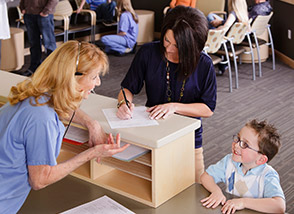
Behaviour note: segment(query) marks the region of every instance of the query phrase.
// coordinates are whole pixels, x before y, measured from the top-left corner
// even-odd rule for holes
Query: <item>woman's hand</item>
[[[117,111],[116,116],[121,119],[123,120],[127,120],[132,118],[134,106],[134,104],[129,102],[129,104],[128,102],[129,108],[125,103],[120,106]]]
[[[129,145],[130,144],[127,144],[122,147],[120,147],[120,134],[117,134],[116,138],[116,142],[114,144],[114,140],[112,134],[109,134],[108,137],[108,144],[103,144],[94,146],[95,150],[95,157],[97,158],[97,162],[99,162],[102,157],[109,157],[117,153],[124,151]]]
[[[165,119],[166,118],[170,115],[174,114],[176,111],[175,104],[173,103],[168,103],[164,104],[158,105],[148,108],[147,111],[148,112],[150,113],[149,116],[152,119],[156,119],[156,120],[161,118]]]
[[[210,194],[210,196],[201,200],[202,205],[206,207],[207,208],[215,208],[220,204],[224,205],[226,201],[226,197],[223,194],[221,190],[219,191],[215,191]]]
[[[240,210],[245,208],[244,205],[243,200],[241,197],[240,199],[236,199],[228,200],[222,208],[222,213],[227,214],[235,213],[236,210]]]
[[[88,145],[91,147],[95,145],[104,144],[107,142],[107,135],[104,131],[102,127],[100,125],[98,121],[94,120],[93,120],[89,126],[87,127],[89,132],[89,138]]]

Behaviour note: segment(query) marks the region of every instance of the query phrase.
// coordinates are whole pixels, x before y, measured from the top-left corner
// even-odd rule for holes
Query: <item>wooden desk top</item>
[[[8,96],[10,91],[11,87],[16,85],[18,83],[24,80],[29,77],[26,77],[19,75],[11,73],[6,71],[1,71],[0,69],[0,95],[6,97]]]
[[[121,133],[121,137],[126,140],[142,146],[146,146],[149,148],[159,148],[164,145],[195,130],[200,127],[201,121],[196,119],[182,116],[178,115],[173,115],[164,120],[158,120],[159,125],[155,126],[139,127],[129,128],[111,129],[101,109],[110,108],[116,108],[117,103],[116,99],[98,95],[91,94],[88,99],[83,101],[81,108],[99,122],[106,132],[114,134]]]
[[[102,111],[103,108],[116,108],[117,100],[113,98],[106,97],[104,96],[91,94],[88,99],[83,101],[81,107],[84,111],[90,115],[99,122],[105,131],[112,134],[121,133],[122,139],[150,148],[159,148],[164,145],[195,130],[200,127],[201,123],[200,120],[195,119],[178,115],[173,115],[168,118],[164,120],[158,120],[160,126],[137,127],[133,128],[115,129],[111,129]],[[11,87],[15,85],[19,82],[25,80],[27,77],[22,76],[7,72],[3,71],[0,71],[0,96],[8,97]]]
[[[19,213],[24,214],[39,213],[46,214],[59,213],[91,201],[96,199],[104,195],[106,195],[129,209],[138,214],[177,214],[181,213],[186,214],[217,214],[221,213],[220,206],[215,209],[205,209],[199,201],[210,194],[199,184],[195,184],[186,189],[157,208],[153,208],[130,199],[100,187],[71,176],[67,176],[66,178],[39,191],[31,191],[27,199]],[[239,214],[254,214],[259,213],[251,210],[242,210],[237,212]]]

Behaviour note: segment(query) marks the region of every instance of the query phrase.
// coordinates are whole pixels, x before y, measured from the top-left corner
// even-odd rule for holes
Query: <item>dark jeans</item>
[[[56,42],[54,32],[54,25],[53,14],[49,14],[47,17],[43,17],[39,15],[27,14],[24,15],[24,20],[26,25],[28,37],[29,42],[31,47],[30,48],[31,60],[29,69],[29,71],[30,69],[33,73],[41,63],[42,61],[42,48],[41,50],[42,40],[43,42],[44,48],[45,46],[47,56],[56,49]],[[41,40],[41,36],[42,34],[42,38]]]
[[[113,20],[115,11],[116,3],[117,2],[113,1],[110,3],[105,3],[101,4],[96,8],[95,13],[96,11],[96,16],[97,20],[102,20],[111,21]]]

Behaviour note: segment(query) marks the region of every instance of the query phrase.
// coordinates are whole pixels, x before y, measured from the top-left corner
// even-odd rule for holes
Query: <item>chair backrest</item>
[[[207,40],[205,44],[205,51],[212,54],[216,52],[220,49],[222,42],[224,38],[225,32],[224,30],[215,30],[211,29],[210,31],[209,29]]]
[[[196,7],[197,8],[201,11],[207,16],[210,12],[214,11],[224,11],[225,7],[225,0],[197,0]]]
[[[248,26],[243,23],[239,22],[235,22],[237,23],[234,23],[232,27],[230,29],[227,35],[227,37],[232,38],[233,38],[233,43],[235,44],[239,44],[243,41],[245,37],[247,32],[248,32]]]
[[[251,28],[251,29],[256,31],[256,35],[258,36],[262,35],[265,30],[267,29],[267,24],[268,26],[269,21],[273,14],[273,12],[269,13],[271,14],[265,16],[263,15],[258,15],[255,20],[254,20],[252,25]]]
[[[72,15],[73,11],[72,7],[69,1],[67,0],[63,0],[59,1],[55,9],[54,18],[56,20],[63,20],[64,18],[64,16],[70,17]]]

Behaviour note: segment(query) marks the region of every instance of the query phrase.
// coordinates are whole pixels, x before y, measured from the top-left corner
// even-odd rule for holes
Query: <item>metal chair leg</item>
[[[247,34],[247,38],[249,43],[250,50],[252,63],[252,71],[253,69],[252,75],[253,75],[252,79],[255,80],[256,80],[255,67],[254,57],[252,45],[251,40],[249,34]]]
[[[237,57],[235,53],[234,45],[232,40],[229,40],[230,42],[232,52],[233,56],[234,63],[235,69],[235,88],[237,89],[239,87],[238,84],[238,68],[237,61]]]
[[[275,58],[274,45],[271,32],[270,27],[270,25],[267,26],[270,42],[272,51],[272,58],[273,66],[273,70],[275,70]]]
[[[226,44],[224,42],[223,45],[225,50],[226,56],[226,57],[228,65],[229,75],[229,92],[232,92],[232,75],[230,63],[230,60]]]
[[[253,32],[254,37],[256,45],[256,50],[258,58],[259,70],[259,77],[262,77],[262,70],[261,66],[260,51],[258,41],[256,34],[256,32]]]

